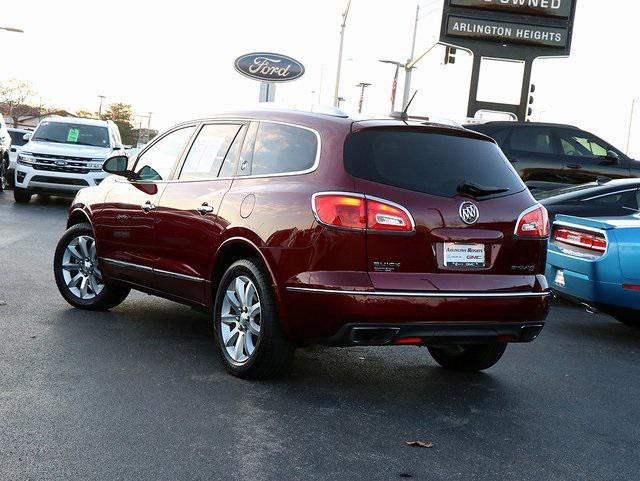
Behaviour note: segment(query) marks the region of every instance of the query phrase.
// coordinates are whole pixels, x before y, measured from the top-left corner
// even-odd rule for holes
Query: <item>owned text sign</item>
[[[451,6],[469,7],[477,9],[498,10],[517,13],[546,16],[564,18],[570,18],[574,0],[450,0]]]

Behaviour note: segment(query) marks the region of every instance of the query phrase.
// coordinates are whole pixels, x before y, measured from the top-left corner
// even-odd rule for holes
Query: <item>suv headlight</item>
[[[17,162],[20,163],[24,164],[28,164],[30,165],[35,163],[36,161],[34,157],[29,153],[21,152],[17,157]]]

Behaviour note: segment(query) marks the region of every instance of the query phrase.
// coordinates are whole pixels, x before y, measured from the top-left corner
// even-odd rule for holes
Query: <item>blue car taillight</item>
[[[574,254],[579,257],[583,257],[587,256],[593,258],[600,258],[606,253],[607,247],[607,240],[604,234],[596,232],[585,232],[572,228],[560,227],[555,229],[553,235],[553,239],[558,247],[567,253]]]

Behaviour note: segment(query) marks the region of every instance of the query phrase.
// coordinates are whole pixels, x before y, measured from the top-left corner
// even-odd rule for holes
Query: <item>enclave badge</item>
[[[473,225],[478,221],[479,217],[479,210],[477,206],[473,203],[468,201],[462,203],[460,207],[459,212],[460,217],[463,222],[469,225]]]
[[[235,61],[235,69],[243,75],[252,79],[267,82],[283,82],[295,80],[303,76],[305,72],[305,67],[298,61],[290,57],[280,54],[263,52],[247,54],[240,57]]]

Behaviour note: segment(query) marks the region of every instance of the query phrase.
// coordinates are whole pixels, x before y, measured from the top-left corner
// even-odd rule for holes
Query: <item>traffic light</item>
[[[533,94],[535,93],[536,89],[536,88],[535,84],[531,84],[529,92],[528,105],[531,106],[534,102],[534,98]],[[530,107],[528,107],[527,113],[527,117],[531,117],[533,114],[533,109]]]
[[[444,61],[444,65],[453,64],[455,64],[456,60],[456,56],[457,50],[455,47],[451,47],[447,46],[446,49]]]

